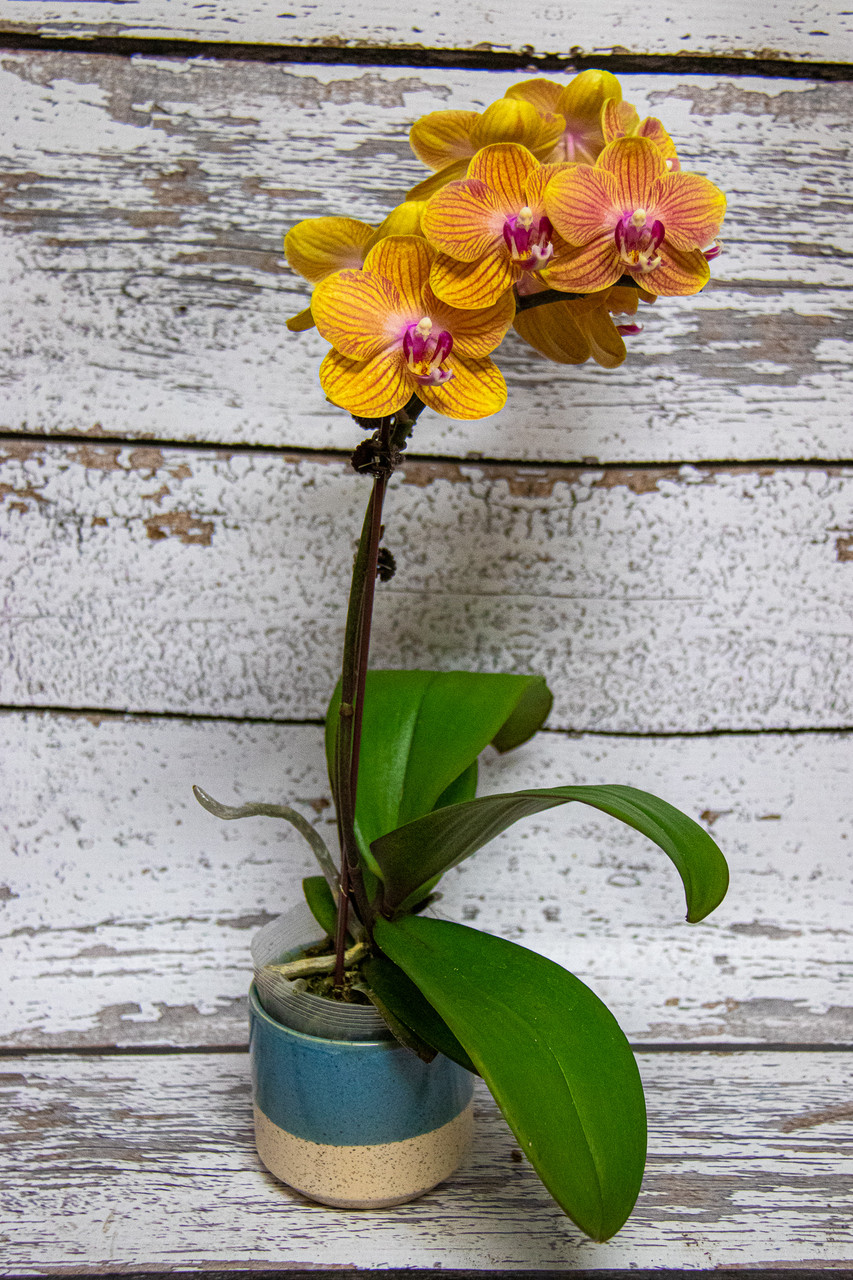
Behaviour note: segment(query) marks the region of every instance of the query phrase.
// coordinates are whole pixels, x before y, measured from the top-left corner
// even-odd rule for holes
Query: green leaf
[[[552,698],[542,677],[461,672],[398,671],[369,671],[365,693],[356,808],[356,834],[367,864],[376,870],[370,851],[371,842],[393,829],[431,812],[437,806],[466,796],[476,776],[470,770],[482,750],[493,741],[501,751],[518,745],[534,734],[548,714]],[[326,719],[326,754],[331,778],[339,718],[340,694],[336,688]]]
[[[476,1075],[476,1069],[470,1057],[441,1017],[403,970],[384,955],[375,955],[361,965],[361,969],[369,988],[398,1020],[415,1032],[418,1038]]]
[[[518,1141],[550,1193],[576,1224],[595,1240],[606,1240],[624,1224],[636,1200],[642,1180],[646,1145],[645,1107],[640,1076],[628,1043],[611,1013],[581,981],[549,960],[515,944],[452,922],[411,916],[395,922],[377,919],[375,937],[382,950],[408,974],[466,1049],[487,1084]]]
[[[377,869],[385,885],[384,904],[385,911],[404,911],[423,897],[424,886],[522,818],[575,800],[610,814],[647,836],[667,854],[675,865],[683,881],[690,923],[703,919],[722,901],[728,886],[728,869],[724,856],[706,831],[691,819],[661,799],[630,787],[610,785],[536,789],[483,797],[443,808],[402,826],[373,842],[372,851]]]
[[[303,892],[307,903],[314,917],[327,934],[334,939],[336,929],[337,907],[331,890],[324,876],[309,876],[302,880]]]

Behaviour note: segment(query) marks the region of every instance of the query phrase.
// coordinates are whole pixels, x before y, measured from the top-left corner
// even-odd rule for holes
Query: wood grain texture
[[[0,94],[10,123],[0,173],[1,283],[10,321],[0,334],[0,423],[9,431],[346,449],[353,432],[349,418],[326,404],[315,375],[326,345],[316,333],[288,334],[283,320],[305,304],[309,287],[289,272],[282,256],[282,233],[300,219],[342,211],[375,224],[425,171],[408,150],[408,127],[422,113],[444,107],[481,108],[521,77],[485,72],[310,67],[42,53],[0,58]],[[625,76],[626,95],[664,120],[679,143],[685,166],[705,172],[730,195],[724,254],[714,265],[714,282],[699,298],[663,300],[646,312],[644,333],[630,340],[629,361],[619,370],[551,365],[511,336],[499,357],[511,388],[507,409],[483,422],[462,424],[427,415],[421,449],[433,455],[540,460],[661,461],[850,458],[848,415],[850,368],[849,151],[853,97],[852,85],[705,77]]]
[[[209,1046],[246,1043],[250,940],[255,929],[301,897],[300,878],[315,871],[309,848],[286,825],[263,818],[223,824],[201,810],[189,792],[194,781],[225,802],[294,800],[334,847],[334,827],[319,728],[40,714],[0,717],[0,757],[4,762],[3,850],[0,883],[0,1035],[6,1047]],[[853,1011],[850,1007],[851,903],[850,735],[786,735],[644,740],[545,734],[505,758],[489,752],[481,770],[481,793],[571,782],[633,784],[669,799],[710,830],[729,858],[733,882],[727,901],[700,926],[686,925],[681,884],[666,857],[638,834],[579,805],[527,821],[448,874],[442,884],[442,913],[526,945],[578,973],[609,1004],[634,1043],[853,1043]]]
[[[351,2],[319,6],[303,0],[285,11],[268,0],[242,0],[237,4],[214,0],[201,6],[186,0],[4,0],[0,30],[66,37],[109,36],[266,43],[302,46],[368,47],[422,49],[456,49],[534,54],[684,53],[751,58],[835,61],[853,61],[853,27],[848,10],[837,4],[822,6],[806,0],[766,0],[759,6],[747,7],[733,0],[687,1],[674,10],[660,1],[634,7],[607,0],[593,9],[572,3],[521,8],[503,0],[496,4],[474,4],[461,11],[424,7],[405,14],[388,0],[372,0],[369,9]]]
[[[556,695],[552,727],[613,732],[680,732],[716,729],[840,728],[853,723],[849,674],[853,472],[837,468],[740,468],[601,471],[409,462],[394,480],[386,512],[387,543],[398,561],[397,576],[378,590],[371,661],[377,666],[534,671],[547,677]],[[267,454],[10,443],[2,467],[6,592],[0,696],[6,704],[258,716],[288,719],[321,718],[337,677],[350,559],[366,502],[367,484],[342,461]]]
[[[645,1183],[633,1216],[619,1234],[605,1245],[587,1241],[559,1211],[522,1158],[489,1096],[478,1082],[477,1134],[471,1160],[453,1179],[415,1203],[389,1211],[347,1212],[310,1205],[262,1170],[253,1149],[247,1060],[241,1055],[6,1060],[0,1080],[4,1142],[0,1162],[6,1231],[2,1274],[86,1271],[311,1268],[462,1268],[489,1273],[535,1268],[548,1271],[655,1268],[703,1271],[725,1266],[842,1268],[853,1262],[849,1219],[853,1204],[853,1169],[849,1054],[640,1054],[649,1107],[650,1147]]]

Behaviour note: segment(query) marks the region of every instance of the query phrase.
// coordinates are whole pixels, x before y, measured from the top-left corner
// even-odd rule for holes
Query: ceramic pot
[[[403,1203],[423,1194],[452,1174],[467,1154],[472,1136],[473,1075],[440,1054],[429,1065],[394,1040],[373,1007],[343,1004],[316,997],[279,978],[271,992],[262,972],[263,965],[288,958],[321,933],[307,908],[301,905],[260,931],[252,945],[257,977],[250,993],[250,1038],[256,1143],[261,1161],[272,1174],[309,1198],[339,1208],[377,1208]]]

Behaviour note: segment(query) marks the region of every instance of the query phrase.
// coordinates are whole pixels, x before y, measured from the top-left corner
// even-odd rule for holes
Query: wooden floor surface
[[[25,1276],[256,1272],[513,1274],[748,1271],[781,1277],[853,1271],[851,853],[853,846],[853,452],[850,427],[852,30],[849,11],[794,2],[578,7],[491,5],[407,13],[383,0],[363,5],[6,0],[0,11],[0,535],[2,542],[0,949],[0,1275]],[[562,77],[597,60],[620,74],[628,98],[667,122],[685,163],[728,191],[725,249],[700,297],[658,300],[620,370],[547,365],[512,336],[498,357],[510,390],[506,410],[478,423],[424,416],[388,497],[387,532],[398,575],[377,592],[375,664],[532,671],[548,676],[556,701],[546,732],[510,756],[484,755],[481,790],[608,780],[648,788],[677,804],[715,835],[733,868],[730,897],[705,923],[686,925],[682,889],[668,859],[636,833],[578,807],[528,820],[447,876],[440,911],[546,953],[582,977],[613,1009],[636,1049],[650,1108],[650,1156],[640,1201],[626,1228],[604,1246],[587,1241],[550,1201],[484,1089],[472,1157],[450,1182],[397,1211],[343,1212],[312,1206],[265,1174],[253,1152],[245,1005],[252,932],[292,902],[312,863],[293,833],[269,819],[219,824],[191,799],[194,782],[224,801],[289,800],[323,832],[333,824],[320,727],[339,661],[347,571],[367,491],[346,462],[358,428],[326,403],[315,377],[324,342],[284,328],[309,289],[285,267],[280,238],[298,219],[342,212],[375,224],[423,173],[406,140],[413,119],[436,108],[479,109],[538,70]]]

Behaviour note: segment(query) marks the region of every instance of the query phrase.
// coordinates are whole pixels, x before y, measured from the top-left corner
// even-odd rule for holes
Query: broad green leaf
[[[403,970],[384,955],[379,954],[362,963],[361,969],[369,988],[398,1020],[415,1032],[419,1039],[475,1074],[476,1068],[463,1047],[437,1012]]]
[[[336,929],[337,907],[331,890],[324,876],[309,876],[302,880],[303,892],[307,903],[315,919],[329,936],[334,938]]]
[[[690,923],[703,919],[722,901],[728,886],[728,869],[724,856],[706,831],[690,818],[661,799],[631,787],[608,785],[536,789],[483,797],[443,808],[393,830],[373,843],[372,851],[379,874],[384,883],[384,909],[403,912],[424,896],[424,886],[522,818],[573,801],[582,802],[615,817],[650,838],[671,858],[683,880]]]
[[[642,1181],[646,1144],[645,1105],[640,1077],[628,1043],[609,1010],[581,981],[553,962],[515,944],[452,922],[412,916],[396,921],[376,920],[377,945],[409,976],[462,1043],[487,1084],[518,1141],[552,1196],[583,1231],[596,1240],[606,1240],[622,1226],[634,1205]]]
[[[492,741],[502,751],[518,745],[534,734],[548,714],[552,698],[542,677],[461,672],[369,671],[365,694],[356,807],[356,834],[367,864],[376,870],[369,848],[374,839],[431,811],[437,806],[466,796],[474,777],[470,770],[482,750]],[[326,719],[326,750],[331,778],[339,718],[340,692],[336,688]]]

